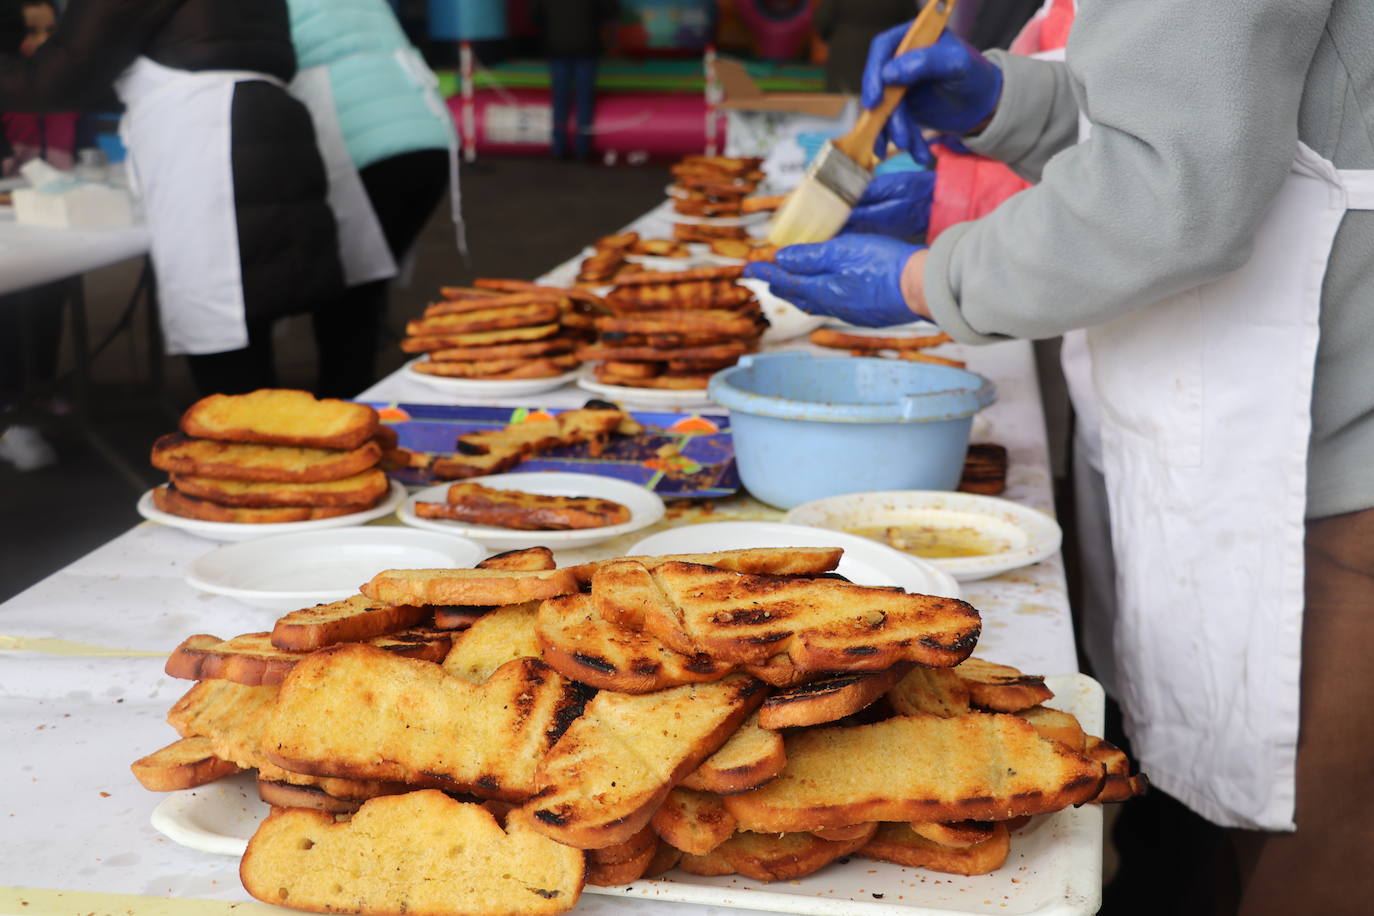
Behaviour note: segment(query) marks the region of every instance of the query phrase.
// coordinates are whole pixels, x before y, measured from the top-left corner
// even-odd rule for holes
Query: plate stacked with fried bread
[[[972,657],[982,621],[966,602],[856,584],[831,576],[842,551],[818,547],[734,550],[692,555],[620,557],[562,569],[540,548],[495,556],[472,569],[383,570],[345,601],[286,614],[269,633],[190,637],[170,655],[168,674],[198,680],[168,715],[182,738],[132,765],[142,784],[156,791],[192,788],[241,770],[256,770],[260,794],[274,809],[242,847],[241,880],[257,899],[307,911],[347,913],[556,913],[571,910],[587,883],[667,899],[707,900],[698,891],[715,876],[737,876],[735,906],[749,906],[750,882],[794,882],[839,860],[837,875],[799,889],[841,908],[793,912],[860,912],[853,904],[918,886],[908,868],[962,876],[996,873],[1023,842],[1038,855],[999,878],[1008,898],[1074,830],[1060,830],[1074,805],[1126,800],[1146,787],[1125,754],[1086,731],[1077,716],[1056,707],[1046,679]],[[624,885],[671,871],[665,883]]]
[[[598,342],[581,347],[578,352],[582,360],[598,362],[590,376],[578,382],[591,390],[617,397],[633,397],[645,390],[683,393],[700,400],[712,373],[735,364],[739,357],[756,349],[768,323],[751,291],[736,282],[742,269],[737,267],[711,267],[664,273],[648,271],[621,274],[604,300],[612,313],[594,319]]]
[[[584,291],[553,288],[520,281],[479,278],[472,287],[441,287],[439,300],[429,305],[421,318],[408,322],[401,346],[405,352],[425,355],[407,365],[406,371],[412,378],[457,394],[513,395],[548,390],[573,379],[578,362],[575,351],[590,321],[589,312],[599,308],[598,298]]]
[[[193,404],[180,419],[180,431],[160,437],[152,447],[151,464],[169,473],[169,482],[143,495],[138,510],[147,518],[213,538],[235,540],[309,527],[331,527],[354,524],[391,512],[404,495],[404,488],[390,483],[378,465],[386,449],[394,443],[372,407],[347,401],[316,398],[307,392],[283,389],[264,389],[241,395],[212,395]]]

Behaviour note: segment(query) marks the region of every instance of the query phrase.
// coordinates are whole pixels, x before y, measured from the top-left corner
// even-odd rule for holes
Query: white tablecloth
[[[0,295],[81,274],[125,260],[146,255],[151,241],[144,225],[113,229],[55,229],[16,224],[10,209],[0,207]]]
[[[151,829],[148,817],[161,798],[140,788],[128,770],[128,763],[176,738],[163,720],[170,705],[190,684],[162,675],[162,656],[188,634],[207,632],[222,636],[270,628],[276,614],[196,592],[181,579],[193,559],[217,545],[178,531],[145,522],[0,606],[0,802],[0,913],[29,915],[98,912],[174,913],[198,916],[284,912],[250,901],[237,880],[237,859],[183,849]],[[965,597],[984,614],[979,654],[1041,674],[1073,673],[1076,663],[1062,564],[1058,556],[1034,566],[965,586]],[[971,368],[995,381],[1000,396],[977,426],[978,438],[1008,446],[1011,468],[1005,497],[1047,512],[1054,511],[1044,425],[1029,344],[1007,343],[963,353]],[[726,916],[747,911],[600,896],[588,893],[573,912],[586,916],[653,912],[681,916]],[[419,403],[445,403],[444,394],[395,374],[362,394],[361,399]],[[520,406],[575,406],[586,400],[587,393],[572,387],[505,403]],[[653,218],[634,225],[646,236],[667,235],[669,227]],[[131,236],[105,250],[139,253]],[[572,262],[546,276],[566,279]]]

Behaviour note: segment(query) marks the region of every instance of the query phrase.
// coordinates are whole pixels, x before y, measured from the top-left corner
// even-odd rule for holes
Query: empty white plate
[[[194,560],[185,580],[200,591],[231,597],[252,606],[285,611],[341,600],[357,593],[359,586],[381,570],[399,568],[470,568],[489,553],[479,543],[454,535],[423,531],[392,525],[357,527],[270,537],[223,546]]]

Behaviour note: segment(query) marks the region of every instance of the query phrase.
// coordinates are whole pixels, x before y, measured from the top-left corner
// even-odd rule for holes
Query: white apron
[[[1118,617],[1114,631],[1121,697],[1135,754],[1152,781],[1216,824],[1273,830],[1293,830],[1304,576],[1303,544],[1311,402],[1322,284],[1336,233],[1347,209],[1374,209],[1374,172],[1343,172],[1301,143],[1291,170],[1256,236],[1249,263],[1233,273],[1088,331],[1095,386],[1100,400],[1103,460],[1118,569]]]
[[[119,132],[128,150],[128,173],[132,189],[140,198],[151,237],[151,254],[156,267],[161,324],[168,354],[205,354],[240,349],[248,345],[239,251],[231,156],[231,106],[236,82],[262,79],[280,86],[282,81],[268,74],[239,71],[188,71],[169,68],[141,56],[116,81],[115,90],[126,107]]]
[[[390,279],[396,275],[397,267],[359,173],[349,153],[338,118],[327,66],[321,65],[299,71],[289,86],[290,92],[309,109],[328,182],[328,202],[336,222],[345,286],[352,287],[374,281]]]

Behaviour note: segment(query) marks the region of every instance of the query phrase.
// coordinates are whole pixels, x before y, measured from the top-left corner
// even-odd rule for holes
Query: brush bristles
[[[849,217],[852,207],[828,187],[809,175],[788,197],[775,216],[770,229],[768,239],[770,243],[781,246],[826,241],[838,233]]]

